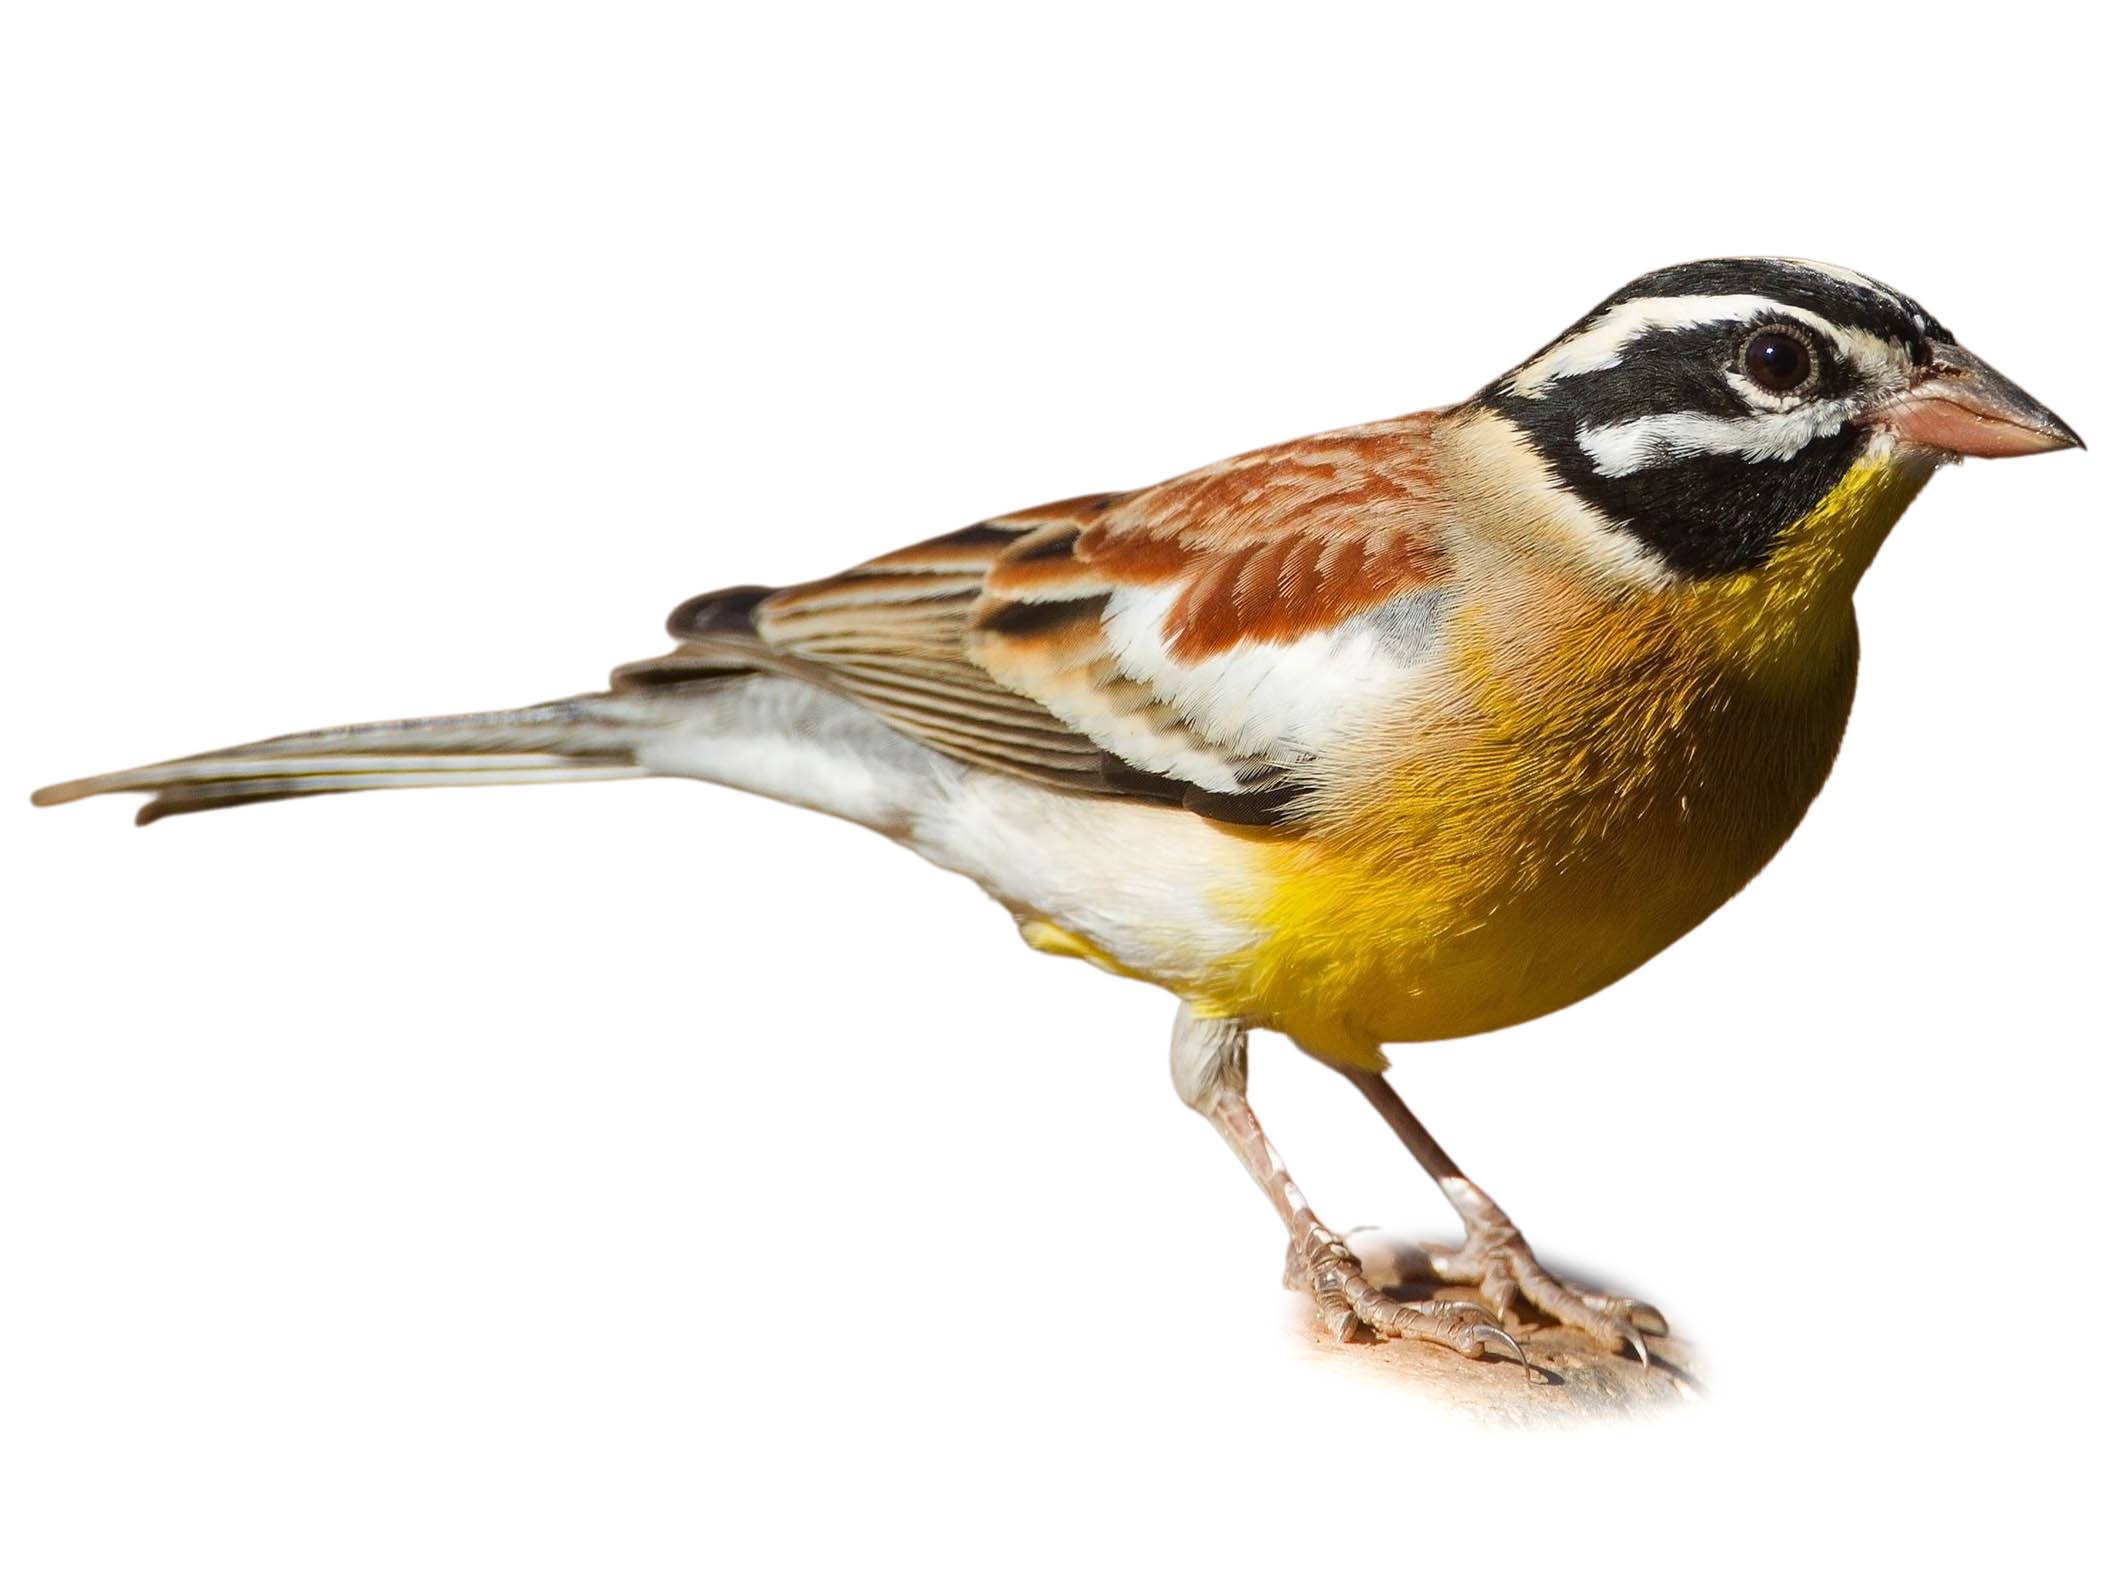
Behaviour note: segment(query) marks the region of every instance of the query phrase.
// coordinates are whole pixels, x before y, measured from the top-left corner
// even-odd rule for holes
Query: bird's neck
[[[1935,470],[1936,455],[1900,449],[1882,440],[1863,452],[1818,505],[1779,536],[1769,559],[1758,568],[1675,586],[1661,596],[1687,632],[1704,638],[1727,667],[1765,687],[1803,687],[1824,671],[1843,666],[1854,636],[1853,593],[1890,530]]]

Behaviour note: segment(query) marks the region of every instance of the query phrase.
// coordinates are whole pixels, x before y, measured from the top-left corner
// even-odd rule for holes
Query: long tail
[[[625,779],[650,774],[635,758],[644,735],[660,718],[649,697],[594,694],[514,710],[373,723],[294,734],[46,787],[32,794],[35,805],[55,805],[98,794],[136,791],[153,797],[135,815],[141,825],[174,815],[263,801],[367,789]]]

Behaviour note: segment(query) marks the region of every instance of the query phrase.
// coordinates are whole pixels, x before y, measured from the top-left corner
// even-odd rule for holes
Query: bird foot
[[[1284,1285],[1311,1296],[1326,1332],[1340,1343],[1398,1337],[1438,1344],[1473,1359],[1492,1353],[1513,1358],[1531,1375],[1530,1365],[1516,1341],[1490,1311],[1470,1303],[1429,1300],[1402,1302],[1385,1295],[1366,1276],[1346,1244],[1334,1233],[1315,1227],[1307,1237],[1290,1245],[1285,1264]]]
[[[1520,1298],[1557,1322],[1577,1329],[1610,1351],[1631,1350],[1647,1368],[1652,1360],[1643,1334],[1668,1335],[1669,1327],[1660,1310],[1639,1300],[1586,1288],[1557,1278],[1540,1265],[1523,1236],[1496,1205],[1468,1181],[1452,1178],[1445,1190],[1466,1220],[1469,1238],[1458,1248],[1424,1245],[1436,1276],[1442,1281],[1475,1287],[1497,1319],[1506,1317]]]

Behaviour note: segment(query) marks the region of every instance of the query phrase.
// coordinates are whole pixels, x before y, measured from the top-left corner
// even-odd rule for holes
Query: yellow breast
[[[1378,1066],[1380,1044],[1462,1035],[1526,1020],[1593,993],[1670,944],[1738,890],[1787,838],[1826,779],[1850,708],[1857,657],[1852,588],[1879,541],[1927,475],[1878,463],[1860,464],[1757,571],[1655,591],[1592,597],[1559,578],[1534,576],[1465,604],[1450,622],[1442,687],[1392,728],[1393,748],[1333,790],[1319,821],[1298,837],[1259,841],[1257,879],[1234,906],[1261,927],[1257,945],[1225,963],[1194,997],[1204,1007],[1280,1029],[1326,1060]]]

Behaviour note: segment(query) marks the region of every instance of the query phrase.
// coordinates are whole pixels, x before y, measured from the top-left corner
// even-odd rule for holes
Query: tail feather
[[[105,793],[136,792],[152,796],[135,817],[142,825],[167,816],[264,801],[366,789],[604,780],[647,776],[634,757],[643,732],[657,718],[648,698],[589,695],[514,710],[373,723],[299,733],[50,786],[33,792],[32,802],[45,807]]]

